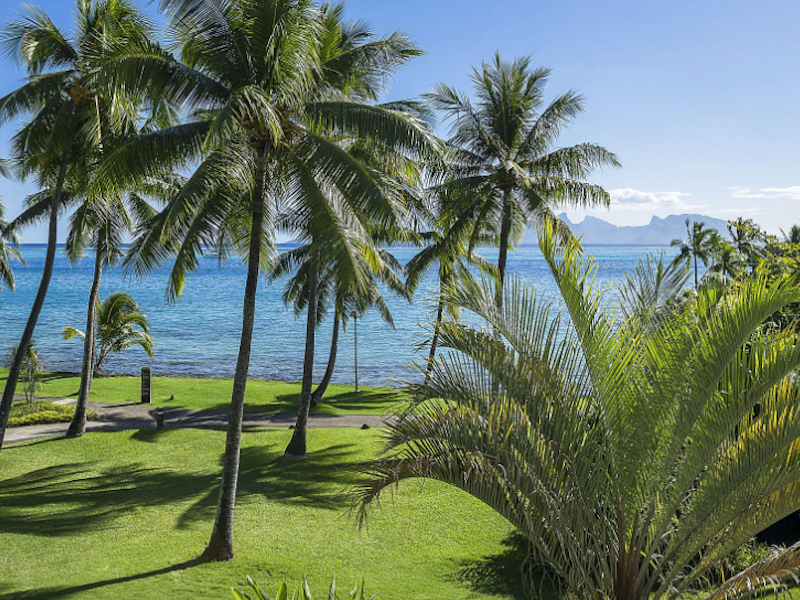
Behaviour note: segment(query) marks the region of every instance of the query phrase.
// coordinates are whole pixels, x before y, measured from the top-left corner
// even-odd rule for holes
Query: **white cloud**
[[[631,188],[617,188],[608,191],[611,197],[612,205],[624,206],[629,208],[640,207],[646,208],[665,207],[679,207],[683,208],[692,206],[685,199],[692,195],[686,192],[671,191],[661,192],[653,192],[638,190]]]
[[[800,186],[774,187],[753,188],[740,186],[729,187],[732,198],[741,199],[767,199],[790,200],[800,200]]]

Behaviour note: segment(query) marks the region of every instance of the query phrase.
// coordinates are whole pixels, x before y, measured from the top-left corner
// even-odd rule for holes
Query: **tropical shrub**
[[[22,359],[22,368],[20,376],[20,381],[23,387],[23,394],[28,404],[33,404],[35,393],[41,389],[41,378],[45,368],[43,363],[35,346],[35,341],[31,340]],[[7,366],[11,368],[17,356],[18,349],[14,348],[10,353],[7,362]]]
[[[353,490],[361,519],[385,488],[410,477],[434,478],[462,489],[498,511],[530,541],[536,559],[555,571],[569,596],[602,600],[676,599],[701,587],[715,567],[755,534],[797,509],[800,490],[800,381],[792,375],[800,366],[800,348],[793,328],[778,330],[761,326],[778,308],[800,300],[797,279],[752,277],[734,286],[700,286],[696,293],[678,303],[662,297],[656,305],[611,310],[595,282],[596,265],[573,239],[559,239],[554,226],[546,224],[540,230],[540,247],[559,288],[570,323],[523,283],[512,281],[501,309],[496,305],[491,281],[449,290],[448,301],[481,317],[489,326],[481,328],[449,320],[442,328],[442,346],[448,349],[434,365],[428,383],[417,386],[411,407],[388,425],[386,455],[364,467],[366,478]],[[793,574],[800,566],[799,543],[726,578],[708,597],[715,600],[756,592]]]
[[[247,577],[248,591],[240,591],[232,589],[234,597],[238,600],[273,600],[270,596],[259,587],[251,577]],[[307,581],[305,579],[297,592],[292,594],[291,600],[313,600]],[[360,585],[356,585],[349,594],[344,597],[348,600],[366,600],[365,586],[363,579]],[[287,583],[282,582],[274,598],[274,600],[288,600],[289,599]],[[334,578],[329,589],[328,596],[329,600],[335,600],[341,597],[336,594],[336,582]],[[369,600],[373,600],[378,595],[372,595]]]
[[[32,403],[22,402],[17,402],[12,405],[8,425],[10,427],[15,427],[42,424],[65,422],[69,422],[72,418],[74,409],[72,405],[62,405],[43,400],[39,400]],[[92,420],[97,419],[97,414],[95,410],[91,409],[87,409],[87,419]]]

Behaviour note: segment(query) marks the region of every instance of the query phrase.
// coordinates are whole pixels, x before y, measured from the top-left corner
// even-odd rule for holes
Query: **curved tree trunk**
[[[322,380],[317,388],[313,393],[311,397],[311,402],[312,406],[316,406],[322,399],[331,380],[334,370],[337,356],[340,325],[340,311],[338,307],[335,310],[329,359],[325,373]]]
[[[20,375],[25,354],[21,349],[27,349],[31,342],[47,293],[52,275],[56,250],[58,214],[60,208],[64,183],[71,153],[71,145],[65,150],[60,166],[49,214],[48,244],[44,266],[39,288],[19,344],[17,353],[10,369],[0,406],[0,450],[2,447],[5,433],[16,388]]]
[[[67,437],[80,437],[85,433],[86,419],[86,410],[94,372],[94,351],[96,328],[97,307],[103,260],[101,250],[96,248],[94,275],[89,295],[82,362],[81,379],[74,415],[67,433]]]
[[[260,263],[261,241],[263,233],[265,200],[265,190],[268,154],[266,146],[260,148],[253,199],[253,214],[250,237],[248,268],[243,305],[242,328],[239,351],[234,378],[231,404],[229,412],[223,468],[216,518],[211,536],[202,558],[213,561],[226,561],[233,558],[233,519],[239,471],[244,398],[249,367],[256,303],[256,296]]]
[[[305,352],[300,404],[296,423],[292,438],[285,451],[284,458],[296,460],[302,460],[306,458],[307,444],[306,445],[307,423],[310,409],[313,379],[314,350],[318,300],[319,260],[318,253],[312,260],[309,271],[309,290],[307,325]]]
[[[426,369],[425,380],[426,385],[429,381],[432,370],[439,338],[443,316],[444,303],[443,296],[444,281],[440,272],[440,287],[438,307],[433,337],[431,341],[431,345]]]

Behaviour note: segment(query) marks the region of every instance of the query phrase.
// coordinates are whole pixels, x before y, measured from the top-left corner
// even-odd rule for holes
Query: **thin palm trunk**
[[[443,291],[444,287],[444,278],[440,273],[440,286],[438,306],[437,315],[435,323],[434,333],[432,339],[426,371],[425,378],[426,385],[429,381],[433,366],[439,339],[444,307]]]
[[[86,325],[84,343],[80,386],[74,415],[66,437],[80,437],[85,433],[86,419],[86,411],[94,370],[94,352],[97,309],[103,259],[99,246],[96,250],[94,274],[88,302]]]
[[[255,312],[261,248],[264,221],[265,193],[268,153],[267,146],[260,147],[253,202],[253,216],[251,228],[247,275],[243,305],[242,329],[239,352],[235,371],[231,403],[229,413],[223,469],[216,518],[211,536],[203,555],[205,559],[213,561],[226,561],[233,558],[233,518],[239,472],[244,398],[249,367]]]
[[[512,208],[510,192],[504,193],[503,210],[503,214],[500,235],[500,245],[498,261],[498,281],[496,291],[496,303],[499,308],[502,308],[503,300],[503,292],[506,268],[512,217]]]
[[[354,370],[355,380],[354,393],[359,391],[358,364],[358,329],[357,325],[358,321],[358,316],[354,314],[353,318],[354,334]]]
[[[697,290],[699,286],[698,269],[698,264],[697,253],[695,252],[693,253],[694,267],[694,277],[695,289]]]
[[[23,349],[27,349],[30,344],[46,297],[53,271],[56,249],[58,217],[66,174],[71,154],[71,143],[64,152],[59,170],[49,215],[48,243],[43,271],[39,288],[10,370],[0,405],[0,449],[2,449],[5,433],[16,388],[22,368],[25,354]]]
[[[329,358],[325,373],[318,387],[313,393],[311,397],[311,402],[312,406],[316,406],[322,399],[332,378],[338,351],[338,343],[341,317],[340,316],[340,310],[337,306],[335,310],[330,351]]]
[[[284,457],[297,460],[306,459],[307,442],[307,425],[311,402],[313,379],[314,349],[318,302],[319,257],[318,253],[311,261],[309,273],[309,295],[305,352],[300,404],[296,423],[292,438],[286,449]]]

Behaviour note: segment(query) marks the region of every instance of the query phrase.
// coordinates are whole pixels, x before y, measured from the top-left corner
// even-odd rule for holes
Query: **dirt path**
[[[87,422],[87,432],[96,432],[147,429],[155,429],[157,408],[149,405],[133,404],[113,404],[98,402],[89,402],[90,406],[98,412],[99,420]],[[163,411],[165,428],[224,428],[227,424],[227,413],[223,412],[164,408]],[[310,428],[351,427],[382,427],[387,417],[380,415],[310,415],[308,424]],[[65,435],[70,423],[57,423],[9,428],[6,432],[4,445],[8,445],[51,437],[59,437]],[[244,427],[288,427],[294,424],[297,415],[289,414],[244,413]],[[60,404],[74,404],[75,400],[46,398]]]

